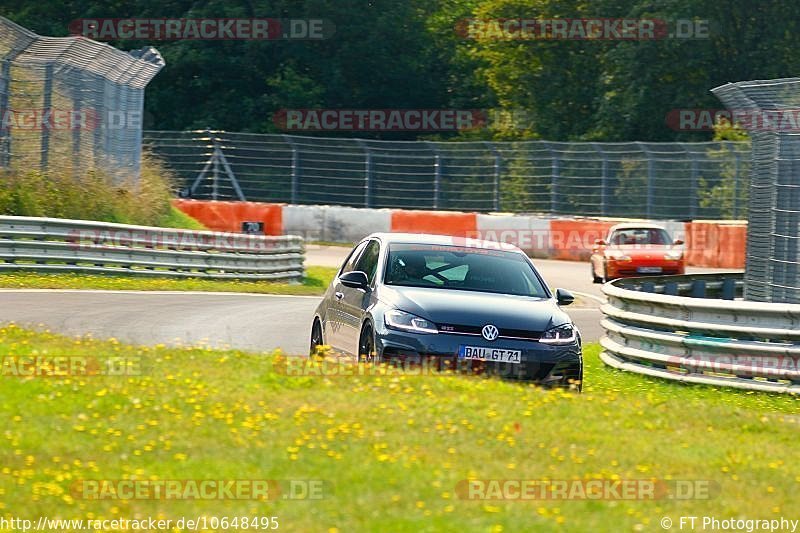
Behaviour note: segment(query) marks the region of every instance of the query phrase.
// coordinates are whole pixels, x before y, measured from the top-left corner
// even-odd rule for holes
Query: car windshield
[[[545,298],[549,296],[547,291],[526,258],[517,252],[443,245],[403,244],[390,244],[384,279],[384,284],[403,286],[463,290]]]
[[[668,234],[665,230],[658,228],[628,228],[614,231],[609,241],[613,245],[666,245],[670,244],[670,239]]]

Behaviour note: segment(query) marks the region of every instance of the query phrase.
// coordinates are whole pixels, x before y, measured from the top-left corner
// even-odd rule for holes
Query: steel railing
[[[0,216],[0,271],[77,272],[108,275],[117,274],[188,278],[300,281],[304,274],[304,241],[300,236],[268,236],[146,227],[78,220]]]
[[[651,376],[687,382],[726,386],[765,391],[800,393],[800,305],[774,304],[742,301],[734,298],[742,293],[742,273],[733,273],[627,279],[612,281],[602,288],[609,301],[602,306],[605,335],[601,340],[601,359],[609,366]]]

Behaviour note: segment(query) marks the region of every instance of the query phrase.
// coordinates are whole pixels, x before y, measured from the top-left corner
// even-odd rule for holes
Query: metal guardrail
[[[602,288],[609,301],[600,308],[606,317],[601,322],[606,334],[601,340],[601,359],[611,367],[656,377],[688,382],[764,391],[800,394],[800,305],[762,303],[734,300],[734,296],[741,295],[743,273],[621,279],[608,283]],[[710,299],[710,295],[729,297]]]
[[[73,272],[104,274],[117,274],[187,278],[300,281],[304,274],[304,241],[300,236],[268,236],[136,226],[77,220],[25,217],[0,216],[0,271]]]

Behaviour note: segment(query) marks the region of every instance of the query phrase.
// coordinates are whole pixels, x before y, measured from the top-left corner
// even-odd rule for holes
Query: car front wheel
[[[360,337],[358,355],[358,362],[369,362],[376,363],[379,359],[376,351],[373,331],[371,325],[367,324],[362,329]]]
[[[310,344],[310,355],[316,355],[318,347],[324,345],[321,325],[319,320],[315,319],[312,326],[312,330]]]

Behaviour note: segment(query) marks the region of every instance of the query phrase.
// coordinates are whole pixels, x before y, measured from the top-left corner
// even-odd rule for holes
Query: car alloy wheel
[[[371,327],[367,324],[362,330],[359,343],[358,358],[358,362],[370,362],[374,363],[378,362],[377,354],[375,349],[374,338]]]
[[[319,321],[315,319],[312,329],[310,345],[310,355],[316,355],[318,347],[323,345],[322,332],[321,326]]]

